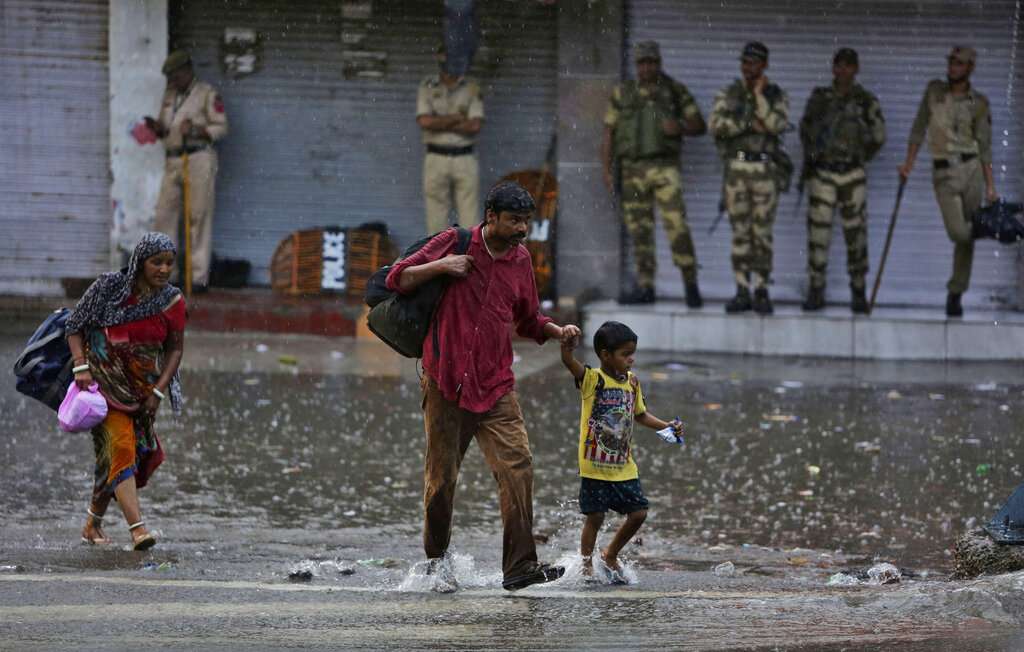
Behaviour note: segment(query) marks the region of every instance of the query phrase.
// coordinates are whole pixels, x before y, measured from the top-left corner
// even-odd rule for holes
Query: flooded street
[[[535,520],[541,558],[569,564],[565,579],[510,596],[500,589],[500,525],[494,481],[474,445],[464,464],[457,498],[453,543],[461,591],[451,596],[434,595],[414,569],[420,550],[423,432],[415,367],[372,342],[310,338],[198,335],[188,341],[183,379],[188,404],[178,420],[162,412],[158,428],[168,459],[142,494],[143,514],[161,542],[150,554],[121,551],[129,537],[118,514],[106,526],[117,545],[99,550],[78,544],[93,468],[90,436],[59,432],[54,414],[14,392],[11,374],[3,376],[0,400],[5,436],[0,442],[0,515],[6,525],[0,548],[0,647],[46,650],[72,634],[88,649],[137,626],[138,606],[145,605],[151,642],[163,649],[282,647],[433,649],[608,649],[622,647],[688,649],[879,649],[962,650],[1019,649],[1024,574],[950,583],[954,538],[990,517],[1024,477],[1017,452],[1023,450],[1020,365],[839,362],[667,354],[639,349],[637,369],[651,411],[664,418],[681,417],[687,428],[686,448],[672,447],[641,427],[634,450],[652,510],[638,541],[624,550],[631,585],[619,587],[583,583],[575,556],[583,517],[578,513],[576,463],[579,393],[557,359],[557,345],[517,344],[520,398],[532,440],[535,469]],[[853,578],[881,560],[903,569],[904,581],[895,585],[828,586],[829,578],[845,570]],[[24,338],[0,336],[0,358],[12,361]],[[599,544],[620,521],[609,517]]]

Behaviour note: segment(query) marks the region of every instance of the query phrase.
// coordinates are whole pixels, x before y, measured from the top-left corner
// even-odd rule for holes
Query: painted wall
[[[112,180],[111,195],[112,210],[110,260],[112,270],[122,266],[141,235],[151,229],[164,165],[164,152],[161,143],[139,145],[131,135],[131,128],[145,115],[157,116],[165,82],[160,68],[167,54],[168,41],[167,0],[112,0],[110,4],[109,54],[110,96],[110,160]]]

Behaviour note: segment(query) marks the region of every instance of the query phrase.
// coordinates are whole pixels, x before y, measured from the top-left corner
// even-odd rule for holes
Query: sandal
[[[86,510],[90,520],[86,527],[91,529],[97,533],[102,534],[101,530],[102,524],[103,516],[95,514],[90,507]],[[81,538],[82,542],[92,545],[101,544],[109,544],[113,542],[107,536],[96,537],[86,536],[84,528]]]
[[[146,550],[152,547],[156,544],[156,540],[154,536],[148,532],[137,538],[132,534],[133,546],[133,550],[138,551]],[[145,521],[139,521],[139,522],[129,525],[128,528],[130,532],[144,525]]]

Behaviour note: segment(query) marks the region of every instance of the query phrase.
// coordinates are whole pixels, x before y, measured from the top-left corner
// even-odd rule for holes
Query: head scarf
[[[81,333],[89,330],[133,322],[162,312],[180,292],[178,288],[170,284],[130,305],[125,305],[125,301],[132,295],[136,281],[147,259],[162,252],[177,252],[174,244],[166,234],[151,232],[144,235],[135,248],[131,256],[128,267],[119,271],[101,274],[85,293],[66,322],[65,331],[66,335]],[[179,378],[176,372],[170,388],[173,409],[179,409],[181,394]]]

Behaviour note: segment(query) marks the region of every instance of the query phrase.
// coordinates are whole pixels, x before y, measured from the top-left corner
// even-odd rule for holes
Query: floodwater
[[[441,597],[417,570],[421,518],[422,428],[415,368],[372,343],[308,338],[198,336],[190,340],[183,379],[188,403],[179,419],[163,413],[158,426],[168,459],[142,494],[144,514],[161,543],[148,555],[120,549],[129,540],[119,517],[108,519],[108,532],[120,545],[100,550],[77,544],[89,492],[92,453],[89,435],[60,433],[52,413],[15,393],[9,374],[0,383],[4,435],[0,441],[0,618],[16,624],[7,642],[50,644],[83,623],[73,610],[97,597],[112,604],[105,626],[81,630],[97,644],[132,626],[130,604],[114,608],[130,594],[163,604],[153,624],[165,647],[245,649],[247,638],[269,647],[298,643],[314,647],[434,649],[510,648],[847,649],[1017,649],[1024,612],[1024,575],[951,583],[953,541],[958,534],[990,517],[1021,479],[1023,381],[1015,364],[846,363],[639,352],[637,369],[651,411],[663,418],[682,417],[688,444],[680,449],[637,427],[635,453],[651,509],[638,541],[626,548],[628,587],[585,583],[579,575],[576,455],[579,398],[571,379],[558,362],[556,346],[517,345],[520,396],[534,452],[536,530],[541,558],[568,564],[566,579],[509,596],[500,590],[500,523],[493,480],[476,447],[471,447],[459,483],[452,549],[460,591]],[[900,585],[829,587],[829,577],[845,570],[854,575],[883,560],[904,570]],[[0,335],[0,359],[12,360],[23,338]],[[173,634],[177,623],[190,621],[208,636]],[[729,561],[733,571],[712,571]]]

